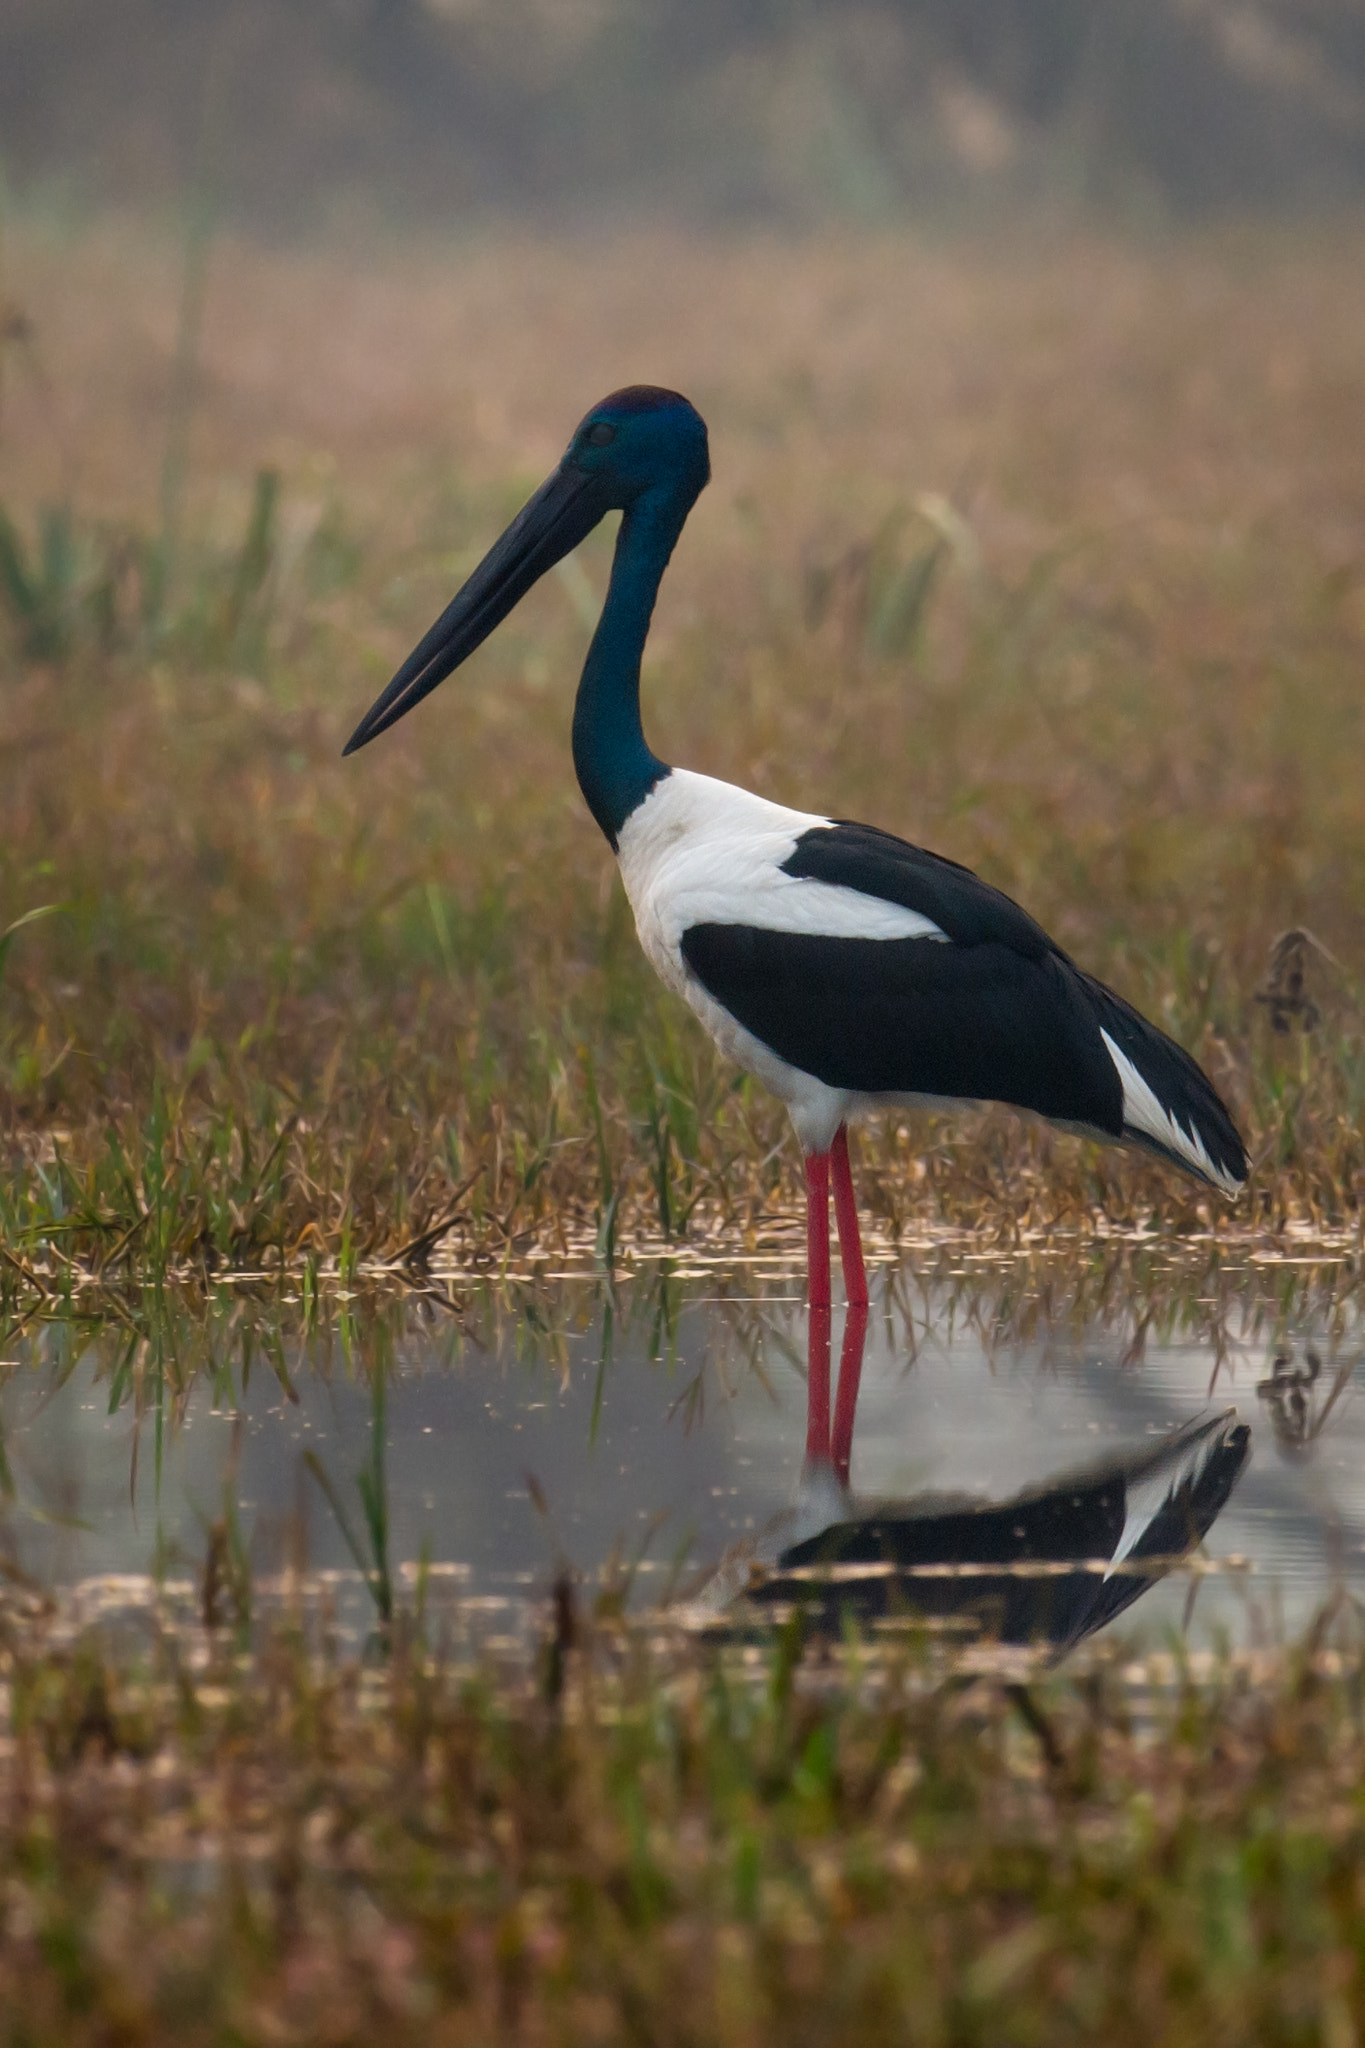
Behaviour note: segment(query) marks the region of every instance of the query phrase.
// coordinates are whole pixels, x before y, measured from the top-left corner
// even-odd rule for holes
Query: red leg
[[[868,1322],[868,1309],[864,1306],[849,1306],[842,1339],[840,1368],[831,1439],[831,1458],[837,1477],[844,1486],[848,1486],[852,1442]]]
[[[847,1303],[851,1309],[867,1307],[869,1299],[849,1158],[846,1126],[841,1125],[836,1133],[830,1153],[836,1219]]]
[[[808,1298],[812,1308],[829,1308],[831,1303],[829,1224],[828,1204],[830,1167],[830,1153],[808,1154],[805,1160],[807,1211]]]
[[[808,1408],[806,1462],[808,1468],[815,1464],[828,1465],[831,1454],[830,1408],[831,1390],[831,1312],[830,1307],[811,1305],[808,1323]]]

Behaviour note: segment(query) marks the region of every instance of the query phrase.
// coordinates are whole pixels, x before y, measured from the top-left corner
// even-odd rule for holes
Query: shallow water
[[[472,1302],[461,1317],[400,1300],[378,1315],[343,1311],[328,1331],[289,1334],[286,1311],[225,1293],[208,1314],[111,1325],[50,1321],[11,1342],[0,1406],[10,1478],[3,1525],[10,1560],[44,1585],[67,1586],[106,1574],[198,1573],[212,1521],[231,1511],[261,1575],[302,1559],[315,1571],[351,1565],[334,1502],[365,1540],[357,1476],[382,1442],[392,1560],[458,1566],[463,1588],[514,1614],[567,1562],[589,1582],[611,1566],[632,1570],[632,1598],[695,1594],[727,1550],[746,1544],[767,1560],[816,1524],[855,1516],[858,1496],[923,1515],[935,1494],[996,1501],[1158,1445],[1195,1418],[1235,1408],[1251,1443],[1198,1554],[1223,1568],[1198,1580],[1192,1626],[1228,1625],[1236,1635],[1295,1627],[1336,1584],[1365,1591],[1365,1347],[1355,1314],[1286,1292],[1263,1273],[1210,1315],[1198,1296],[1171,1310],[1164,1335],[1121,1300],[1101,1312],[1055,1312],[1055,1294],[984,1270],[931,1284],[883,1286],[867,1331],[850,1462],[853,1503],[831,1481],[799,1494],[807,1446],[808,1314],[798,1301],[775,1294],[744,1298],[744,1274],[679,1281],[650,1274],[614,1291],[591,1276],[514,1287]],[[1146,1634],[1188,1623],[1193,1581],[1179,1573],[1145,1594],[1124,1625]],[[836,1386],[842,1318],[835,1312]]]

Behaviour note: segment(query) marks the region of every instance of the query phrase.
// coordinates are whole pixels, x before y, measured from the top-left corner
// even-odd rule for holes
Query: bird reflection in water
[[[730,1554],[703,1591],[704,1606],[727,1625],[773,1618],[799,1606],[812,1630],[837,1630],[849,1616],[865,1624],[913,1618],[961,1636],[1065,1652],[1121,1614],[1200,1544],[1233,1492],[1248,1455],[1250,1431],[1233,1410],[1197,1419],[1165,1439],[1057,1475],[1001,1503],[960,1494],[925,1493],[906,1500],[861,1500],[849,1489],[852,1442],[868,1321],[867,1309],[852,1309],[844,1327],[837,1389],[831,1386],[831,1319],[828,1309],[810,1312],[807,1456],[796,1502],[756,1548]]]

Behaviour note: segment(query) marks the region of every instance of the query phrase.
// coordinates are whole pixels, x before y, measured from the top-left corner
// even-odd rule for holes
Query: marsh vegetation
[[[13,2041],[400,2041],[1314,2041],[1342,2048],[1365,2028],[1359,1941],[1360,1643],[1351,1576],[1311,1638],[1141,1663],[1106,1642],[1062,1673],[949,1666],[938,1638],[706,1647],[634,1621],[609,1583],[528,1608],[532,1657],[483,1656],[442,1634],[416,1555],[400,1555],[385,1463],[405,1329],[433,1326],[467,1373],[507,1328],[565,1385],[602,1371],[630,1272],[662,1274],[640,1355],[674,1364],[677,1286],[725,1296],[733,1332],[800,1354],[774,1303],[799,1267],[800,1168],[777,1106],[732,1073],[652,980],[568,762],[568,708],[611,545],[603,534],[526,602],[458,681],[361,757],[340,761],[345,734],[600,392],[640,376],[685,387],[711,424],[714,473],[666,581],[645,675],[646,726],[663,756],[897,830],[977,868],[1200,1057],[1249,1136],[1254,1176],[1236,1211],[1152,1165],[989,1111],[891,1121],[858,1140],[880,1308],[903,1353],[947,1315],[1001,1346],[1068,1329],[1120,1372],[1154,1343],[1240,1344],[1285,1456],[1307,1461],[1347,1411],[1355,1367],[1365,1175],[1365,482],[1365,273],[1355,232],[1221,231],[1150,245],[1033,229],[945,247],[929,236],[699,238],[675,229],[281,251],[108,218],[82,226],[32,208],[7,223],[0,297],[0,718],[7,804],[0,862],[0,1285],[7,1381],[129,1420],[158,1517],[163,1448],[190,1417],[244,1412],[252,1370],[284,1415],[304,1370],[352,1388],[365,1453],[301,1457],[314,1528],[343,1546],[366,1626],[349,1635],[324,1584],[269,1598],[234,1493],[210,1500],[136,1622],[88,1627],[13,1567],[3,1620],[0,2000]],[[680,1369],[657,1393],[686,1420],[701,1399]]]
[[[1024,901],[1072,951],[1190,1045],[1234,1105],[1257,1164],[1236,1228],[1355,1227],[1362,1191],[1361,906],[1365,893],[1360,664],[1365,622],[1357,439],[1365,400],[1365,300],[1350,245],[1221,241],[1145,250],[1088,241],[943,250],[898,240],[847,247],[650,239],[416,249],[370,262],[216,247],[182,419],[164,419],[177,333],[178,252],[116,225],[64,242],[23,223],[9,238],[6,288],[29,324],[8,355],[1,461],[7,765],[4,922],[49,912],[4,940],[5,1232],[15,1259],[73,1259],[80,1271],[391,1256],[448,1220],[452,1242],[491,1251],[529,1232],[753,1230],[793,1205],[796,1166],[776,1106],[729,1072],[647,974],[608,858],[574,791],[565,742],[570,697],[610,542],[602,535],[518,612],[457,686],[361,760],[338,758],[349,724],[556,450],[588,393],[641,373],[687,385],[711,420],[716,472],[667,580],[646,674],[647,724],[664,756],[883,824],[965,861]],[[1172,1233],[1234,1221],[1158,1170],[993,1113],[869,1131],[858,1172],[888,1239],[928,1216],[1000,1230],[1151,1222]]]

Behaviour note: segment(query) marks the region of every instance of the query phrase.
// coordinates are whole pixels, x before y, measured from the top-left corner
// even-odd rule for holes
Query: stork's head
[[[651,488],[685,495],[689,506],[710,478],[706,425],[689,401],[679,393],[653,386],[633,386],[612,394],[590,410],[576,429],[562,463],[600,481],[608,492],[607,509],[624,509]]]
[[[710,476],[706,425],[687,399],[676,392],[652,386],[632,386],[612,394],[591,409],[578,426],[558,467],[527,503],[391,681],[350,738],[344,753],[357,751],[413,708],[483,642],[536,580],[579,544],[610,510],[630,511],[650,499],[667,508],[679,525]]]

